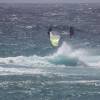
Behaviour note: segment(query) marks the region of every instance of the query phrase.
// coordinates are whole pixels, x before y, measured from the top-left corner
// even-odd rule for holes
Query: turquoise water
[[[100,33],[99,25],[100,26],[99,20],[100,14],[99,15],[100,9],[99,4],[50,4],[52,5],[44,4],[24,4],[26,5],[20,4],[13,4],[11,5],[6,4],[0,5],[0,61],[0,100],[99,100],[100,96]],[[75,28],[75,34],[71,40],[68,35],[63,35],[60,44],[58,48],[53,48],[50,44],[48,34],[47,35],[48,27],[53,25],[55,30],[59,32],[63,32],[67,33],[69,25],[73,25]]]

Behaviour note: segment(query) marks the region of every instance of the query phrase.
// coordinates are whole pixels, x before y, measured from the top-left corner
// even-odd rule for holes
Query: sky
[[[96,3],[94,2],[100,2],[100,0],[0,0],[0,3],[65,3],[63,2],[70,3],[94,3],[92,2]]]

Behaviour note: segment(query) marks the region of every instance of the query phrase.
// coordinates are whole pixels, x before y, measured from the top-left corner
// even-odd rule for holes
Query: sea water
[[[0,4],[0,100],[99,100],[100,98],[100,4]],[[61,40],[59,47],[55,48],[51,46],[49,39],[48,32],[47,34],[49,26],[56,27],[56,31],[60,32],[65,33]],[[75,35],[70,39],[68,35],[67,36],[69,25],[74,26],[75,30]]]

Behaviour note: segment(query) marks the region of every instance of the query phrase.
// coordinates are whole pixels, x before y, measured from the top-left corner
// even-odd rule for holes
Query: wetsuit
[[[48,30],[48,36],[52,30],[51,26]]]
[[[74,27],[70,26],[69,30],[70,36],[71,39],[74,34]]]

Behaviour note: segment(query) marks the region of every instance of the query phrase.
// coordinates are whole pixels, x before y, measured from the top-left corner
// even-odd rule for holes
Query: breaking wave
[[[86,51],[82,49],[75,49],[71,48],[71,46],[65,42],[63,42],[63,43],[54,54],[49,55],[44,57],[36,56],[38,55],[28,56],[29,57],[25,56],[9,57],[4,58],[0,58],[0,73],[4,74],[4,71],[7,75],[9,73],[13,73],[11,74],[18,72],[16,73],[23,74],[32,73],[36,74],[40,73],[44,73],[43,69],[41,68],[56,67],[65,67],[63,68],[69,67],[73,67],[73,66],[77,67],[81,66],[88,67],[88,66],[90,67],[94,67],[99,68],[100,66],[100,56],[93,56],[91,55]]]
[[[53,66],[51,65],[56,65],[60,66],[58,65],[71,66],[76,66],[80,64],[83,64],[89,66],[97,66],[95,65],[99,66],[100,62],[99,63],[100,56],[96,56],[88,55],[90,54],[86,51],[82,49],[72,49],[70,45],[69,45],[65,42],[63,42],[63,43],[54,54],[53,54],[43,57],[35,55],[31,56],[22,56],[12,57],[0,58],[0,64],[8,64],[13,65],[28,66],[38,66],[43,67],[41,66],[46,67],[44,66],[49,67],[51,66],[49,65]]]

